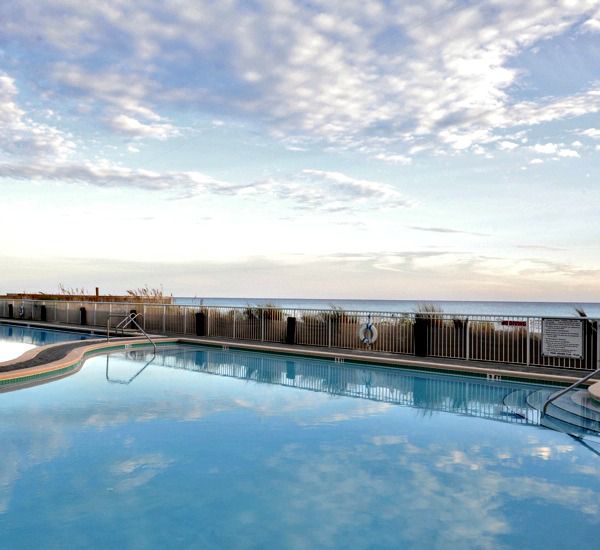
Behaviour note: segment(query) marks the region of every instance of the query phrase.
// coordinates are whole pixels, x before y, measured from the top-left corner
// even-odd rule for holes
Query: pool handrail
[[[582,378],[577,381],[569,386],[551,395],[544,403],[542,410],[542,415],[545,415],[548,407],[552,402],[580,385],[593,377],[600,372],[600,369],[596,369]]]
[[[119,327],[123,331],[126,327],[132,324],[145,336],[148,341],[152,344],[153,348],[154,355],[156,355],[156,344],[139,324],[135,319],[142,314],[138,313],[133,313],[133,312],[126,315],[118,324],[115,328],[116,331]],[[121,314],[109,314],[107,317],[107,342],[110,338],[110,319],[116,317],[121,317]]]

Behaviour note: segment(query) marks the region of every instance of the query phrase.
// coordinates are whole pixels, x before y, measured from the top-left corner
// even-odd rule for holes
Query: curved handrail
[[[111,379],[109,376],[109,362],[110,354],[107,354],[106,363],[106,374],[105,374],[107,382],[114,383],[124,385],[128,385],[140,375],[156,358],[155,353],[150,360],[145,363],[145,365],[132,376],[127,380]]]
[[[146,338],[153,346],[154,355],[156,355],[156,344],[149,336],[146,332],[139,324],[135,319],[142,314],[139,313],[129,313],[115,328],[115,330],[119,328],[123,331],[128,325],[133,323],[137,328]],[[116,317],[120,317],[120,315],[109,314],[107,318],[107,341],[109,341],[110,335],[110,319]]]
[[[548,406],[552,402],[560,397],[588,380],[598,373],[600,369],[596,369],[596,370],[577,381],[566,388],[550,396],[545,402],[542,408],[542,414],[545,415]]]

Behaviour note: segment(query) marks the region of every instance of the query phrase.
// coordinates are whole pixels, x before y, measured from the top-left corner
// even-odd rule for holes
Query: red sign
[[[504,326],[517,326],[526,327],[528,322],[524,321],[508,320],[504,320],[500,323]]]

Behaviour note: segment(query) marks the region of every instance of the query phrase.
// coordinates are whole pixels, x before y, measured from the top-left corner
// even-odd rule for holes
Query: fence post
[[[188,308],[184,306],[182,310],[183,312],[183,334],[186,334],[187,332],[187,318]]]
[[[211,310],[209,307],[207,310],[207,324],[206,329],[207,336],[210,336],[210,331],[211,327],[210,324],[210,320],[211,316],[210,315]]]
[[[143,316],[142,320],[142,324],[143,330],[146,330],[146,305],[145,303],[142,307],[142,316]]]
[[[69,321],[69,316],[70,306],[70,302],[67,301],[66,314],[66,322],[68,325]]]
[[[329,315],[328,318],[328,347],[331,348],[332,340],[332,328],[331,324],[332,322],[331,315]]]
[[[162,333],[165,334],[166,332],[166,306],[163,305],[162,325]]]
[[[527,347],[526,352],[526,364],[528,368],[530,365],[530,319],[531,318],[527,317],[526,332],[526,343]]]
[[[264,310],[265,309],[261,308],[261,341],[264,341]]]
[[[93,320],[93,325],[96,326],[97,307],[97,303],[95,301],[94,305]]]
[[[470,323],[468,319],[465,322],[465,329],[466,333],[465,338],[465,359],[468,360],[470,359]]]
[[[232,332],[232,338],[235,339],[236,337],[236,326],[237,310],[235,309],[233,309],[233,320],[232,325],[233,323]]]

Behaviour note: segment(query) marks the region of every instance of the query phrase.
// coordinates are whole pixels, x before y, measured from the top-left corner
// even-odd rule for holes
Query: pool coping
[[[561,373],[538,367],[531,367],[526,371],[518,365],[491,363],[476,363],[471,361],[439,359],[435,358],[419,359],[412,356],[373,354],[368,352],[339,349],[325,349],[306,346],[299,347],[273,343],[255,342],[244,342],[227,339],[202,337],[163,336],[154,338],[157,346],[182,344],[207,346],[225,349],[252,351],[283,355],[289,355],[328,359],[351,364],[357,363],[398,368],[406,368],[433,372],[481,377],[493,380],[504,380],[551,384],[564,386],[574,383],[590,370],[571,374]],[[134,348],[146,348],[150,345],[145,338],[121,338],[108,341],[104,340],[83,341],[71,349],[62,357],[48,363],[27,367],[27,363],[44,351],[74,343],[58,343],[29,350],[19,357],[0,363],[0,368],[10,369],[0,373],[0,389],[8,390],[7,385],[22,387],[33,383],[54,380],[77,372],[88,357],[107,352],[128,350]],[[590,380],[585,384],[592,387],[596,385],[591,393],[596,399],[600,398],[600,381]]]

